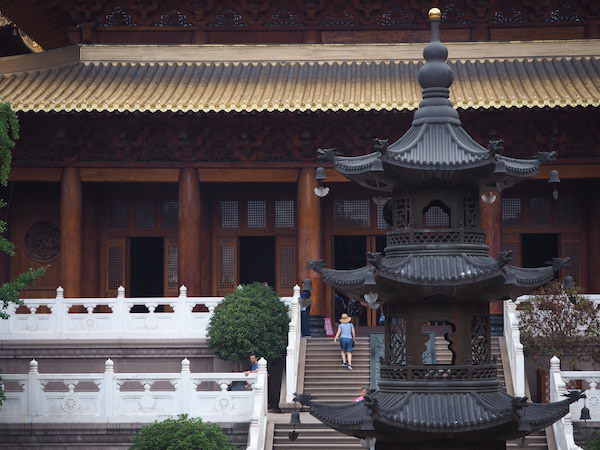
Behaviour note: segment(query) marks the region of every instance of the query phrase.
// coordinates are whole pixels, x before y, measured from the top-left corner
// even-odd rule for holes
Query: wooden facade
[[[370,252],[381,251],[387,226],[371,192],[353,187],[332,173],[325,183],[331,193],[322,199],[315,195],[314,169],[318,166],[315,149],[334,147],[348,155],[364,154],[372,148],[374,138],[398,139],[410,126],[414,106],[367,107],[260,110],[248,106],[215,112],[83,109],[73,105],[50,110],[22,109],[19,113],[22,131],[14,153],[14,167],[7,192],[9,236],[17,245],[16,257],[3,260],[5,279],[35,265],[51,265],[36,287],[22,294],[27,297],[52,297],[60,284],[68,297],[114,296],[120,284],[133,296],[174,296],[183,283],[191,296],[225,295],[243,281],[267,281],[282,295],[289,295],[293,286],[309,276],[314,278],[313,314],[335,316],[334,294],[305,269],[305,259],[324,259],[333,265],[346,245]],[[48,50],[72,44],[266,44],[266,51],[276,51],[278,43],[335,43],[341,59],[346,45],[379,42],[423,42],[430,36],[425,14],[430,5],[411,0],[404,9],[384,0],[369,2],[166,2],[79,2],[67,0],[30,1],[0,1],[0,10]],[[527,157],[538,152],[557,151],[558,160],[544,167],[538,178],[497,195],[497,202],[481,205],[491,253],[512,249],[518,264],[543,265],[530,255],[542,247],[556,249],[555,256],[570,257],[573,263],[565,271],[590,292],[600,292],[600,207],[600,126],[597,97],[578,103],[565,102],[550,106],[539,103],[486,106],[483,101],[470,107],[466,99],[460,113],[464,128],[483,146],[491,136],[504,139],[507,156]],[[599,12],[595,2],[518,1],[508,9],[495,2],[442,2],[442,39],[458,41],[581,39],[596,47],[595,62],[600,52]],[[562,174],[557,201],[545,179],[552,168]],[[47,105],[69,89],[68,76],[62,87],[38,98]],[[54,26],[51,30],[43,16],[53,10]],[[168,90],[170,82],[166,74],[158,88]],[[252,80],[242,76],[233,92]],[[344,260],[343,264],[363,266],[365,262]],[[24,2],[36,7],[27,17]],[[370,313],[368,323],[375,324],[376,314]],[[231,52],[245,51],[234,45]],[[557,75],[574,78],[571,72]]]

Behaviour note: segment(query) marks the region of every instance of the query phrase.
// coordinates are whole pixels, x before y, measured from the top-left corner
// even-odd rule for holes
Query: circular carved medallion
[[[34,224],[30,226],[25,235],[24,242],[24,247],[26,252],[31,259],[37,262],[44,263],[48,262],[55,258],[60,253],[60,232],[58,227],[53,223],[42,221]]]
[[[78,398],[73,396],[67,396],[63,398],[62,403],[62,409],[66,412],[70,414],[73,414],[77,412],[80,408],[80,402]]]
[[[224,413],[232,410],[234,405],[233,404],[233,399],[228,395],[220,394],[222,395],[217,396],[215,400],[215,408],[219,411]]]
[[[91,331],[96,329],[98,325],[98,322],[93,318],[86,318],[82,323],[82,328],[88,331]]]

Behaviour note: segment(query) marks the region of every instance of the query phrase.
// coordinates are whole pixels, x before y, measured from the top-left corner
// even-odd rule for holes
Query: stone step
[[[348,436],[331,429],[320,423],[301,424],[296,426],[296,430],[298,434],[296,441],[289,441],[289,432],[293,430],[293,426],[288,423],[275,423],[273,442],[273,450],[285,449],[288,450],[311,449],[328,449],[332,450],[357,449],[362,448],[359,439]]]

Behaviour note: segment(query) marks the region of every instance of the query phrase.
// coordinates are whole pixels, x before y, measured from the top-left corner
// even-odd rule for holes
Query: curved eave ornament
[[[307,267],[321,274],[323,281],[346,296],[362,302],[373,309],[389,301],[407,303],[436,301],[487,302],[510,298],[515,299],[521,295],[525,295],[553,279],[555,272],[566,266],[569,258],[554,258],[547,267],[533,268],[524,268],[507,265],[510,258],[472,257],[465,255],[448,256],[442,255],[417,256],[411,255],[404,258],[388,258],[372,253],[369,257],[371,264],[357,269],[341,270],[325,268],[323,261],[307,261]],[[438,267],[444,267],[443,271],[438,273],[434,270]]]
[[[362,439],[373,438],[383,442],[389,439],[389,429],[394,430],[395,441],[399,436],[404,443],[422,441],[424,431],[431,440],[444,439],[459,440],[464,443],[488,443],[491,436],[498,441],[503,441],[516,439],[547,427],[568,413],[570,404],[577,402],[583,396],[583,391],[572,391],[564,401],[544,404],[528,403],[526,397],[512,397],[501,391],[490,392],[483,396],[477,393],[467,393],[454,396],[442,395],[415,390],[401,395],[377,391],[369,395],[362,401],[339,405],[327,405],[314,401],[310,394],[295,394],[294,400],[310,408],[310,413],[324,424],[344,434]],[[427,404],[436,404],[439,410],[444,412],[443,416],[423,406]]]

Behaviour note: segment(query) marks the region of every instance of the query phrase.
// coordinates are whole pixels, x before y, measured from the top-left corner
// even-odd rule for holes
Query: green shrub
[[[229,437],[225,435],[218,425],[210,423],[203,423],[200,418],[188,418],[187,414],[179,415],[177,419],[168,419],[162,422],[157,422],[143,428],[134,436],[131,450],[234,450],[238,448],[232,444]]]
[[[600,432],[597,432],[592,438],[591,440],[587,442],[585,446],[585,450],[600,450]]]
[[[239,363],[246,361],[249,355],[255,354],[268,360],[276,360],[284,357],[286,351],[289,320],[287,307],[269,286],[257,282],[247,285],[241,286],[225,297],[215,310],[209,324],[207,333],[211,350],[223,360]]]

